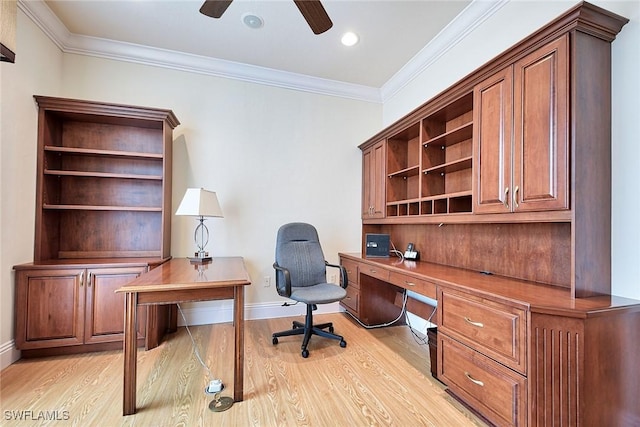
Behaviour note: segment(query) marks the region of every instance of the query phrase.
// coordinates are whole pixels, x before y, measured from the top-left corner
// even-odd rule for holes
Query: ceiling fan
[[[322,5],[320,0],[294,0],[294,2],[312,30],[316,34],[320,34],[330,29],[334,25]],[[201,13],[207,16],[215,18],[220,18],[232,2],[232,0],[205,0],[200,9]]]

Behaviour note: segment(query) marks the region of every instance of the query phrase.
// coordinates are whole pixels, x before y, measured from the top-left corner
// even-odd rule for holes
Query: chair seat
[[[346,290],[343,288],[334,284],[322,283],[317,285],[302,287],[291,287],[291,294],[290,298],[293,300],[308,304],[324,304],[339,301],[346,297]]]

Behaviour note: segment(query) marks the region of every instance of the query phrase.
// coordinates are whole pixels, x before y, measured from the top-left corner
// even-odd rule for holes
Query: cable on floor
[[[202,359],[196,343],[194,338],[188,326],[186,318],[180,306],[180,304],[176,304],[179,311],[183,320],[185,327],[191,339],[192,343],[193,350],[196,357],[200,364],[205,368],[208,373],[209,377],[209,381],[213,381],[215,379],[212,374],[209,368]]]
[[[384,327],[392,325],[401,319],[406,313],[406,307],[408,296],[406,290],[403,290],[403,302],[401,311],[397,318],[390,322],[374,325],[367,325],[360,321],[360,320],[347,310],[345,312],[358,322],[361,326],[367,329],[371,329]]]

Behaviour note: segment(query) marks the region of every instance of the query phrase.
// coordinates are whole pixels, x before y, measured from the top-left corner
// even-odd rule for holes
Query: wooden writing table
[[[234,401],[243,401],[244,332],[244,286],[251,284],[242,257],[220,257],[207,264],[191,264],[187,258],[171,259],[115,291],[125,293],[124,367],[123,416],[136,413],[136,379],[137,357],[136,334],[136,309],[138,305],[168,304],[209,300],[234,299],[234,327],[235,331],[234,370]]]

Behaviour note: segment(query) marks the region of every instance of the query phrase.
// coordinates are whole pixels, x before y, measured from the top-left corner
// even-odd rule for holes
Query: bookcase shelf
[[[37,181],[35,262],[60,260],[69,257],[99,258],[106,254],[110,257],[150,256],[165,258],[170,257],[170,215],[164,215],[171,210],[171,158],[172,130],[179,122],[170,110],[127,106],[68,99],[35,96],[39,109],[39,124],[38,139],[39,155]]]
[[[386,140],[387,148],[386,217],[422,216],[428,215],[472,212],[471,194],[472,176],[473,93],[469,92],[397,132]]]

